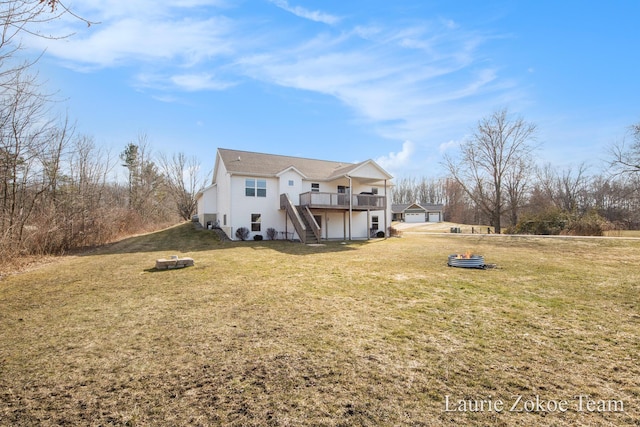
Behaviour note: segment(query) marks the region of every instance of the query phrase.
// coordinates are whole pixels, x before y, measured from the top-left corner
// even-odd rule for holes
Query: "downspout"
[[[349,240],[352,240],[352,207],[353,197],[352,178],[348,175],[345,176],[349,179]]]
[[[232,212],[233,200],[232,193],[233,195],[232,180],[232,176],[231,174],[227,172],[227,177],[229,184],[227,187],[229,188],[228,200],[229,216],[229,223],[227,226],[229,230],[229,236],[232,240],[234,239],[234,235],[232,225],[234,223],[233,218]]]

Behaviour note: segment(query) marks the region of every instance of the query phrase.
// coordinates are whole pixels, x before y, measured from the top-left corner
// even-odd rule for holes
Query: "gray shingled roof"
[[[426,211],[440,211],[444,209],[444,205],[438,204],[414,203],[408,203],[404,204],[392,204],[392,213],[400,213],[404,212],[407,208],[411,206],[416,205],[422,208]]]
[[[219,148],[218,151],[225,166],[228,172],[239,174],[247,174],[263,176],[274,176],[288,168],[294,167],[309,179],[324,180],[346,174],[360,165],[358,164],[319,160],[278,155]]]

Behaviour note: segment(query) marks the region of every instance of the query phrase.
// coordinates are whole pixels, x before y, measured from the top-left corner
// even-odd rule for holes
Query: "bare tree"
[[[609,176],[596,176],[592,178],[589,187],[590,205],[602,216],[612,223],[621,228],[628,229],[636,229],[640,224],[640,176],[637,174],[631,174],[613,177]]]
[[[196,197],[197,192],[204,186],[204,179],[200,173],[201,166],[196,157],[189,157],[188,159],[184,153],[178,153],[173,155],[170,159],[162,153],[159,157],[159,163],[167,186],[170,194],[173,199],[180,217],[185,220],[189,220],[195,213],[197,208]]]
[[[424,177],[418,180],[414,178],[405,178],[401,179],[395,184],[392,195],[393,203],[399,204],[412,203],[418,202],[418,203],[441,204],[445,198],[446,187],[445,180]]]
[[[13,90],[4,92],[0,98],[0,153],[2,153],[2,163],[0,181],[0,191],[2,195],[0,210],[0,227],[6,240],[18,244],[21,240],[24,229],[42,193],[47,190],[45,168],[43,163],[50,148],[49,142],[54,123],[48,118],[47,97],[37,93],[35,79],[27,74],[25,70],[21,70],[15,77],[15,85]]]
[[[415,196],[414,187],[415,189],[415,180],[411,178],[404,177],[396,182],[392,194],[392,203],[397,204],[411,203],[416,201]]]
[[[588,209],[588,198],[587,193],[588,183],[587,168],[586,164],[581,163],[575,173],[571,167],[562,171],[561,175],[557,177],[557,190],[555,196],[557,206],[561,209],[567,212],[575,215],[579,215]]]
[[[56,36],[42,33],[40,29],[44,23],[56,20],[65,15],[69,15],[90,26],[92,22],[75,14],[72,10],[59,0],[0,0],[0,88],[11,89],[14,85],[14,78],[16,74],[31,67],[38,60],[28,61],[13,61],[21,49],[20,35],[29,34],[39,37],[50,39],[61,39],[69,36],[69,34],[60,35]]]
[[[615,174],[636,174],[640,172],[640,123],[632,125],[629,129],[629,135],[633,140],[629,145],[625,138],[620,142],[613,145],[609,151],[609,163],[611,168]]]
[[[444,208],[444,220],[452,222],[470,224],[476,224],[480,222],[477,214],[477,210],[474,205],[464,190],[455,179],[448,178],[444,180],[443,184],[444,188],[444,196],[443,200]]]
[[[518,222],[519,211],[526,205],[527,199],[530,193],[530,186],[532,174],[531,169],[532,161],[529,156],[525,156],[515,163],[513,168],[505,174],[505,191],[507,206],[509,213],[510,226],[516,226]]]
[[[535,147],[532,143],[535,136],[536,126],[520,118],[510,119],[507,109],[494,112],[489,116],[480,120],[471,138],[462,144],[460,158],[456,160],[446,155],[445,164],[452,176],[481,210],[489,219],[496,233],[500,233],[502,217],[506,210],[505,195],[508,191],[509,175],[516,175],[518,170],[522,172],[531,170],[532,154]]]
[[[54,205],[60,174],[60,162],[67,143],[70,129],[67,121],[59,127],[51,117],[49,109],[52,100],[50,95],[43,92],[36,73],[32,69],[37,60],[27,61],[19,58],[18,54],[21,48],[20,39],[24,33],[52,39],[54,37],[40,33],[41,24],[71,12],[60,1],[31,0],[0,0],[0,195],[0,246],[9,247],[16,251],[24,250],[29,251],[24,230],[47,227],[46,223],[34,225],[34,217]]]

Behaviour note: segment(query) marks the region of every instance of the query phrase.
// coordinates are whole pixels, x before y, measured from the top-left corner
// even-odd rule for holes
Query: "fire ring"
[[[471,268],[476,268],[483,269],[486,267],[484,257],[480,255],[458,254],[453,254],[448,256],[448,266],[452,267]]]

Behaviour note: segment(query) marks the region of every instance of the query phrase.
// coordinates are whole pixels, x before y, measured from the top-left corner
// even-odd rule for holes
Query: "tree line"
[[[548,164],[539,166],[536,161],[536,126],[519,117],[513,117],[504,109],[495,112],[479,121],[474,133],[461,144],[460,152],[455,156],[445,156],[444,163],[449,176],[438,179],[403,178],[397,182],[392,195],[393,203],[410,203],[415,202],[444,204],[444,220],[462,223],[491,225],[498,234],[505,228],[510,232],[553,234],[563,232],[578,234],[600,234],[608,228],[640,229],[640,123],[630,126],[628,137],[609,148],[607,168],[599,173],[590,174],[585,164],[559,171]]]
[[[7,258],[23,254],[56,254],[79,248],[107,243],[121,236],[172,224],[191,217],[195,212],[195,193],[203,185],[198,162],[183,153],[152,155],[148,138],[144,134],[125,145],[122,153],[115,155],[98,146],[90,135],[78,135],[67,117],[57,117],[53,112],[54,96],[43,91],[35,63],[19,60],[21,32],[38,35],[37,25],[70,12],[60,1],[26,0],[0,1],[0,23],[2,30],[0,41],[0,255]],[[116,177],[123,167],[127,172],[127,182],[123,183]]]

